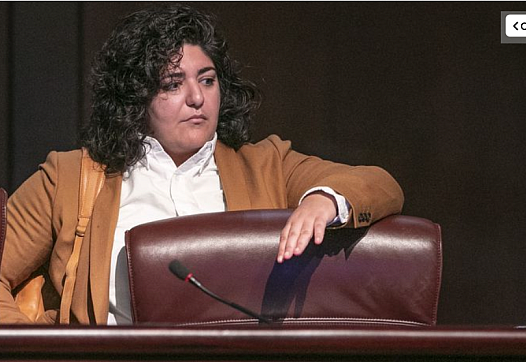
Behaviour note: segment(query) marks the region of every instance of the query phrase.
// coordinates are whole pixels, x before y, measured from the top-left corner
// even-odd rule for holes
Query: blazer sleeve
[[[306,191],[313,187],[326,186],[331,188],[338,193],[344,196],[350,204],[352,213],[346,226],[355,227],[363,227],[392,214],[397,214],[401,212],[404,200],[404,196],[401,188],[394,178],[385,170],[376,166],[351,166],[324,160],[314,156],[309,156],[293,151],[290,142],[281,140],[278,136],[272,135],[268,139],[275,148],[282,160],[282,169],[287,191],[287,201],[290,207],[296,207],[300,199]]]
[[[46,162],[40,166],[38,170],[18,188],[8,200],[7,211],[7,231],[0,275],[0,323],[29,323],[29,321],[16,305],[12,296],[12,291],[48,260],[53,246],[52,207],[55,196],[57,180],[57,153],[53,152],[48,155]]]

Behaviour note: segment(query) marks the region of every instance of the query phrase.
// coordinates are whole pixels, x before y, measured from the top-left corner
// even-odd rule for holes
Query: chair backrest
[[[0,266],[1,268],[1,264],[3,252],[6,233],[7,225],[7,214],[6,210],[7,204],[7,192],[2,188],[0,188]]]
[[[184,216],[140,225],[126,232],[126,239],[133,319],[137,323],[166,323],[182,325],[217,325],[256,324],[256,320],[212,299],[188,283],[178,280],[169,270],[168,265],[174,259],[180,260],[204,286],[225,298],[283,324],[301,324],[423,326],[436,324],[442,265],[440,226],[425,219],[407,216],[391,216],[363,229],[328,229],[323,243],[317,246],[312,243],[300,257],[295,257],[280,264],[275,262],[280,232],[292,210],[252,210]]]

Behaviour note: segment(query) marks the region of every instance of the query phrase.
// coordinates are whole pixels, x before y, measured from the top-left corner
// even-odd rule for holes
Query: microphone
[[[213,298],[246,314],[257,319],[261,322],[268,324],[272,324],[270,320],[248,309],[237,304],[224,299],[215,294],[203,286],[183,264],[177,260],[173,260],[169,265],[170,271],[174,274],[180,279],[184,281],[192,284],[205,293]]]

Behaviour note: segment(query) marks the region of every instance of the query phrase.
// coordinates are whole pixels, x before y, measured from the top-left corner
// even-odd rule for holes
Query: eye
[[[201,79],[200,83],[204,85],[209,87],[214,85],[216,81],[216,77],[214,76],[208,76],[210,77],[206,77],[202,79]]]
[[[169,81],[171,82],[167,82],[161,85],[161,89],[164,91],[175,91],[179,89],[182,83],[183,82],[177,81]]]

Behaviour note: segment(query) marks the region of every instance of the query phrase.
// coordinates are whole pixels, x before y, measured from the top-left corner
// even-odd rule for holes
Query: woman
[[[252,84],[239,78],[239,66],[229,57],[225,41],[215,28],[211,17],[187,6],[178,5],[140,11],[127,17],[114,31],[98,56],[93,67],[93,114],[82,141],[91,158],[104,167],[106,179],[97,199],[81,251],[71,307],[71,320],[78,323],[117,324],[131,322],[124,249],[124,231],[144,222],[183,215],[230,210],[279,208],[296,208],[282,232],[277,253],[277,263],[302,253],[310,240],[321,244],[326,225],[360,227],[402,210],[403,194],[395,179],[378,167],[351,167],[300,154],[291,150],[289,143],[274,135],[256,144],[249,144],[249,124],[252,110],[257,106],[257,92]],[[7,233],[0,282],[0,322],[5,323],[28,323],[14,302],[11,292],[42,265],[49,275],[47,286],[53,293],[41,322],[56,323],[58,316],[57,301],[63,289],[65,266],[70,256],[75,232],[79,188],[80,150],[66,152],[51,152],[46,161],[9,199]]]

